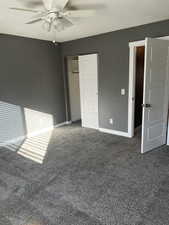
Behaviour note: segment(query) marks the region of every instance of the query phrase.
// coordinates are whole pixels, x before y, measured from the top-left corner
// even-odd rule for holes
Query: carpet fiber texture
[[[169,147],[165,146],[143,155],[140,154],[140,140],[139,135],[131,139],[101,133],[91,129],[85,129],[76,124],[55,129],[52,133],[28,139],[21,143],[11,145],[0,149],[0,225],[169,225]]]

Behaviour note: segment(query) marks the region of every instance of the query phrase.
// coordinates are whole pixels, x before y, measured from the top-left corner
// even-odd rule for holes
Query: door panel
[[[82,126],[85,127],[91,128],[98,129],[98,65],[97,54],[91,54],[89,55],[79,56],[79,68],[80,86],[81,106],[81,112]]]
[[[143,111],[142,134],[142,141],[141,152],[143,153],[151,150],[165,144],[166,142],[167,125],[168,105],[168,99],[169,101],[168,94],[168,55],[169,41],[163,40],[146,38],[145,55],[145,65],[144,82],[143,105]]]

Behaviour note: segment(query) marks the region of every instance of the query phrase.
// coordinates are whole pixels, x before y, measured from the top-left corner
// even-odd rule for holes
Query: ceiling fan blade
[[[63,23],[64,27],[70,27],[74,25],[68,18],[64,17],[63,17],[59,20]]]
[[[50,32],[52,27],[52,23],[49,22],[45,20],[44,21],[42,25],[42,27],[45,31]]]
[[[69,10],[65,12],[64,11],[64,15],[70,17],[88,17],[93,16],[97,13],[96,12],[95,10]]]
[[[78,4],[78,2],[75,4],[70,4],[72,3],[68,4],[68,5],[70,9],[74,9],[85,10],[90,10],[90,9],[94,10],[105,9],[106,7],[106,5],[104,4],[84,4],[86,3],[83,4],[79,2]]]
[[[32,20],[27,22],[26,24],[33,24],[41,21],[42,19],[41,18],[37,19],[39,18]]]
[[[53,23],[52,25],[55,30],[59,32],[63,31],[65,28],[69,28],[69,27],[73,26],[73,24],[69,19],[65,17],[61,17],[61,18],[56,19]]]
[[[43,4],[42,0],[16,0],[18,1],[27,7],[36,7],[43,6]]]
[[[40,11],[36,10],[23,8],[19,8],[11,7],[8,9],[20,11],[32,12],[36,13]]]
[[[53,0],[52,4],[52,8],[57,8],[55,9],[63,10],[66,6],[68,4],[69,0]]]
[[[53,8],[52,7],[53,0],[42,0],[43,3],[45,8],[49,11]]]
[[[32,20],[36,19],[34,20],[39,19],[41,18],[41,19],[49,14],[48,12],[40,12],[42,13],[38,13],[32,17]]]

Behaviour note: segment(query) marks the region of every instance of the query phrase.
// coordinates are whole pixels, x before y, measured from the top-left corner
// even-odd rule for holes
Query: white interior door
[[[168,63],[169,41],[163,40],[146,38],[145,53],[145,65],[144,82],[143,105],[143,111],[142,134],[142,141],[141,152],[144,153],[160,146],[166,144],[167,123],[168,109]]]
[[[68,57],[68,73],[69,91],[70,106],[71,116],[71,121],[77,121],[81,119],[80,99],[80,95],[79,78],[79,74],[78,61],[78,57],[73,59],[71,56],[69,59]]]
[[[81,112],[82,126],[84,127],[98,129],[98,55],[96,54],[91,54],[89,55],[79,56],[79,68],[80,88],[81,108]]]

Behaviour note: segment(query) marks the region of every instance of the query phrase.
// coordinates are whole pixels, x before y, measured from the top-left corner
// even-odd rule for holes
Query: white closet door
[[[84,127],[98,129],[98,55],[96,54],[89,54],[91,55],[87,55],[79,56],[79,68],[80,86],[81,112],[82,126]]]

